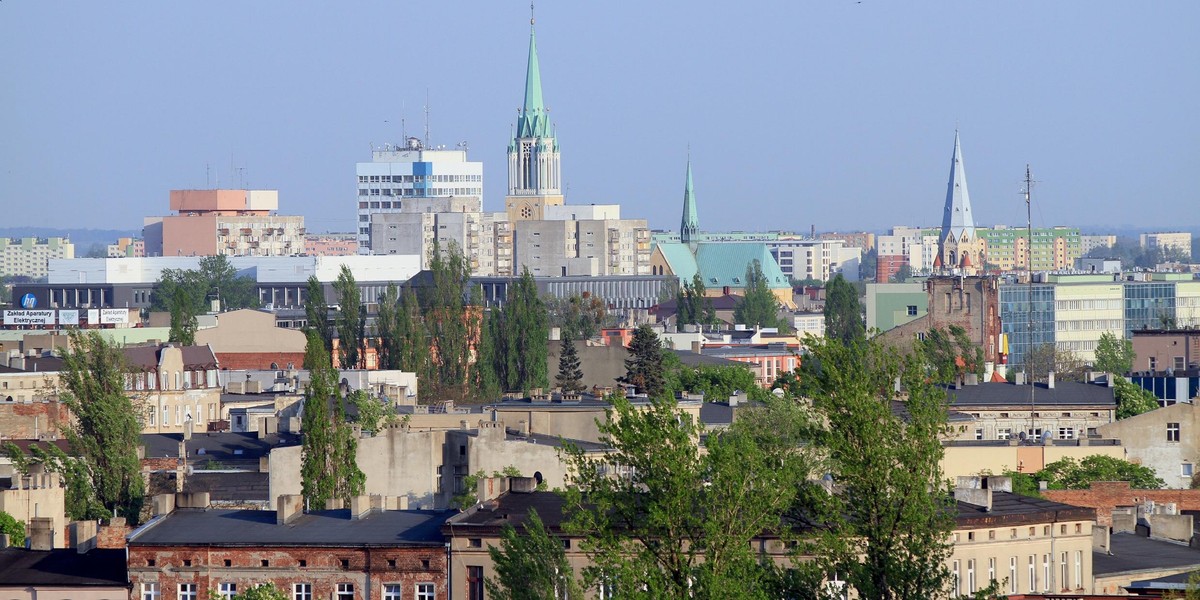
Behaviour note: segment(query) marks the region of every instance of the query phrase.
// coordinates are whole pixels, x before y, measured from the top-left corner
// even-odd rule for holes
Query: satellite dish
[[[1025,431],[1020,431],[1018,435],[1018,437],[1021,441],[1025,441],[1027,439],[1027,435]]]
[[[1041,438],[1043,444],[1047,444],[1051,439],[1051,433],[1048,429],[1042,433]]]

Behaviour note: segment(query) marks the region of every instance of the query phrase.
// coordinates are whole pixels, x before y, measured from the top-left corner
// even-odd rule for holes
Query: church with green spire
[[[545,206],[561,206],[564,202],[561,179],[560,153],[548,110],[544,103],[534,27],[532,18],[523,105],[520,109],[515,133],[508,146],[508,192],[505,203],[509,221],[538,220],[543,218]]]
[[[679,278],[681,284],[692,282],[695,276],[699,275],[709,296],[716,297],[727,293],[740,294],[745,290],[747,269],[755,262],[759,264],[768,285],[783,307],[795,308],[790,279],[784,274],[765,241],[778,238],[778,234],[762,234],[762,240],[742,241],[728,238],[728,234],[705,234],[700,231],[691,161],[689,157],[686,171],[684,191],[684,202],[678,241],[657,239],[650,258],[651,275],[673,275]]]

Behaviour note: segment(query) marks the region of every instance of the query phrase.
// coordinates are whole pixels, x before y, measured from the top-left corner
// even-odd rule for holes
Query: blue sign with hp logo
[[[35,295],[31,293],[28,293],[21,297],[20,304],[21,308],[30,309],[36,308],[37,304],[37,300]]]

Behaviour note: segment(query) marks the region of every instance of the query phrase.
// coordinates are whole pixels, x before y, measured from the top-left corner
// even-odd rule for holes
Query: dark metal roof
[[[440,528],[448,518],[458,512],[453,510],[394,510],[373,512],[357,520],[350,518],[350,511],[345,509],[311,512],[300,515],[286,525],[276,525],[276,511],[195,509],[178,509],[156,522],[152,522],[130,540],[130,546],[330,546],[351,547],[374,546],[440,546],[445,542]]]
[[[536,491],[529,493],[518,493],[510,492],[502,495],[494,501],[488,502],[477,508],[460,514],[447,522],[444,531],[449,535],[463,535],[496,534],[506,525],[510,525],[520,531],[527,520],[531,510],[535,511],[548,529],[553,532],[561,532],[565,501],[558,493],[546,491]],[[460,526],[468,531],[459,531]]]
[[[689,350],[682,350],[676,349],[671,351],[677,355],[683,365],[691,367],[695,367],[704,365],[721,366],[739,365],[746,368],[745,363],[739,362],[716,356],[695,353]]]
[[[259,438],[257,433],[247,432],[202,432],[193,434],[192,439],[187,442],[186,447],[189,459],[204,460],[256,460],[269,453],[272,448],[295,445],[301,443],[298,436],[286,434],[274,434]],[[172,458],[179,456],[179,443],[183,438],[183,434],[142,434],[141,439],[146,449],[145,458]]]
[[[732,407],[725,403],[706,402],[701,405],[699,416],[701,422],[707,425],[713,425],[732,424],[737,407]]]
[[[1095,520],[1095,510],[1007,492],[992,491],[992,506],[990,511],[980,506],[958,501],[956,521],[959,527],[979,527],[998,526],[1078,520]]]
[[[976,385],[967,385],[957,389],[951,388],[947,389],[947,398],[951,407],[961,410],[991,406],[1030,406],[1030,386],[1005,383],[984,383]],[[1073,382],[1058,382],[1052,389],[1041,383],[1035,385],[1033,398],[1036,406],[1042,407],[1071,406],[1096,406],[1110,408],[1115,407],[1114,389],[1103,385]]]
[[[211,501],[226,502],[267,502],[271,501],[269,486],[269,473],[251,472],[208,472],[196,470],[184,479],[184,493],[209,492]]]
[[[24,368],[21,369],[0,365],[0,373],[21,373],[44,372],[59,372],[63,370],[64,361],[59,357],[53,356],[24,357]]]
[[[1093,572],[1097,575],[1101,575],[1150,569],[1175,568],[1193,566],[1200,568],[1200,549],[1191,548],[1185,544],[1139,536],[1132,533],[1115,533],[1110,536],[1109,553],[1093,552]]]
[[[114,587],[127,588],[126,558],[124,549],[94,549],[82,555],[76,549],[58,549],[47,551],[35,551],[18,548],[0,549],[0,586],[23,586]]]

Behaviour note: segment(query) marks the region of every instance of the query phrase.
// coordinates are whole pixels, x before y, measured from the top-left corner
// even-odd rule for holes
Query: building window
[[[402,594],[402,586],[398,584],[385,584],[383,590],[383,600],[401,600]]]
[[[467,582],[468,600],[484,600],[484,579],[482,566],[467,566]]]
[[[220,582],[218,589],[218,594],[222,597],[228,600],[237,593],[237,588],[236,583],[228,582]]]
[[[917,316],[918,312],[918,308],[917,305],[907,305],[906,310],[908,316]]]
[[[1083,585],[1082,562],[1083,555],[1082,551],[1076,551],[1075,556],[1074,571],[1076,587],[1080,589]]]
[[[335,600],[354,600],[354,585],[351,583],[339,583],[337,586],[337,590]]]
[[[431,583],[418,583],[415,587],[416,592],[415,596],[415,600],[435,600],[435,584]]]
[[[989,558],[989,562],[988,575],[989,583],[996,581],[996,558]]]
[[[1029,555],[1028,560],[1028,591],[1032,593],[1036,592],[1036,555]]]
[[[179,593],[178,598],[180,600],[197,600],[197,584],[193,583],[183,583],[178,586]]]
[[[159,584],[155,582],[149,583],[141,583],[141,596],[142,600],[159,600],[160,592]]]
[[[997,439],[1002,440],[1009,440],[1012,436],[1012,428],[1002,428],[997,430]]]
[[[1069,569],[1068,552],[1061,552],[1060,557],[1060,566],[1061,588],[1064,590],[1068,590],[1071,588],[1069,578]]]
[[[1182,463],[1181,468],[1181,476],[1186,477],[1191,477],[1193,474],[1193,463]]]
[[[958,596],[963,594],[961,575],[960,577],[960,561],[957,560],[953,561],[952,574],[952,585],[953,589]]]
[[[977,440],[983,440],[984,438],[984,432],[982,428],[977,428],[976,427],[974,436],[975,435],[974,439]]]
[[[1166,431],[1167,437],[1167,441],[1172,442],[1180,442],[1180,423],[1167,423]]]
[[[1075,438],[1075,432],[1074,428],[1070,427],[1060,427],[1058,434],[1059,439],[1068,440]]]
[[[1043,591],[1050,592],[1050,577],[1051,573],[1050,568],[1050,554],[1043,554]]]
[[[313,600],[312,593],[312,584],[308,583],[297,583],[293,585],[293,595],[292,600]]]
[[[976,590],[975,567],[975,560],[973,559],[967,561],[967,592],[973,594]]]
[[[1014,594],[1018,592],[1017,558],[1015,556],[1010,558],[1010,562],[1009,569],[1010,573],[1009,580],[1009,591]]]

